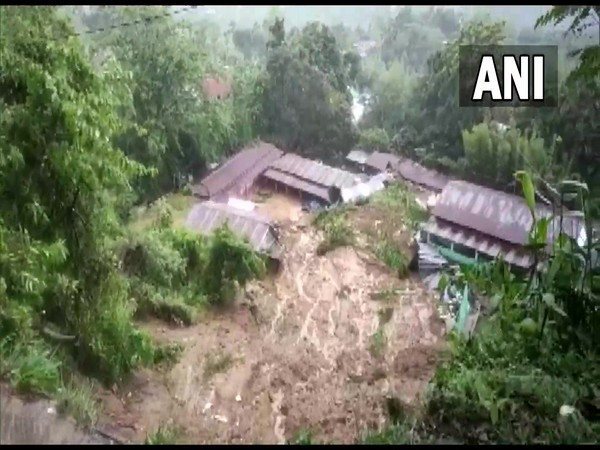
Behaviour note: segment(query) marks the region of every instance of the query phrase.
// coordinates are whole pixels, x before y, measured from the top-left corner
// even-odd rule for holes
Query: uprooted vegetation
[[[532,272],[528,277],[516,277],[502,262],[471,269],[463,269],[463,276],[483,299],[487,299],[489,314],[470,342],[454,335],[448,361],[439,368],[434,378],[423,410],[419,415],[408,417],[379,434],[372,434],[365,441],[372,443],[422,443],[446,437],[455,442],[470,443],[579,444],[597,442],[600,436],[600,381],[597,328],[600,324],[598,309],[599,287],[597,271],[592,269],[592,256],[600,247],[597,241],[582,247],[574,240],[562,236],[548,259],[541,251],[545,245],[548,221],[541,218],[534,223],[530,239],[532,249],[536,249],[539,260],[547,263],[545,273]],[[587,212],[587,188],[580,183],[561,183],[562,197],[567,198],[570,192],[579,198],[583,211]],[[531,183],[525,175],[522,179],[528,204],[533,205]],[[589,219],[586,224],[588,232],[591,228]]]
[[[410,235],[427,217],[427,213],[418,204],[413,193],[401,183],[395,182],[382,191],[376,193],[366,202],[359,206],[340,205],[320,212],[313,221],[314,225],[324,233],[323,241],[319,245],[318,254],[322,254],[341,246],[356,246],[367,249],[401,278],[407,276],[410,262],[413,256],[414,244]]]

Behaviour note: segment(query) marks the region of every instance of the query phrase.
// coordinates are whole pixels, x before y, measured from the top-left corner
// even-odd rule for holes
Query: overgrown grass
[[[56,397],[57,403],[57,412],[74,418],[78,424],[87,427],[95,426],[98,416],[98,404],[94,397],[94,383],[88,380],[77,380],[73,378],[64,386],[59,389]]]
[[[400,212],[403,216],[404,221],[411,229],[416,230],[421,223],[427,220],[429,213],[418,204],[414,195],[402,182],[395,182],[390,184],[387,188],[374,194],[371,198],[371,202],[376,205],[380,205],[392,211]]]
[[[29,340],[18,341],[13,344],[7,338],[0,342],[0,354],[2,377],[8,377],[13,388],[20,392],[46,395],[50,396],[56,393],[61,385],[61,362],[56,356],[54,351],[42,340]]]
[[[348,221],[347,214],[349,207],[342,206],[331,210],[321,211],[315,218],[313,223],[316,227],[324,232],[324,240],[317,246],[317,254],[322,255],[336,248],[346,246],[352,246],[355,242],[355,233]]]
[[[396,272],[399,277],[403,278],[407,276],[409,272],[408,268],[409,264],[406,257],[401,248],[400,248],[393,242],[384,238],[384,240],[376,243],[374,251],[376,257],[382,261],[387,266]]]

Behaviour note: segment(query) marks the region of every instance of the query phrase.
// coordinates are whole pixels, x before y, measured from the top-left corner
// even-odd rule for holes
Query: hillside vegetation
[[[1,6],[0,11],[0,301],[0,376],[17,390],[59,398],[66,411],[92,423],[90,379],[109,385],[122,380],[138,368],[177,359],[177,350],[156,342],[133,320],[152,315],[171,323],[192,324],[200,313],[230,302],[236,289],[265,274],[265,261],[226,227],[204,238],[181,229],[190,182],[257,137],[304,156],[336,164],[359,142],[367,150],[390,151],[467,180],[503,190],[518,191],[531,203],[534,188],[581,210],[590,226],[600,214],[600,107],[599,6],[554,6],[529,25],[491,11],[487,16],[456,8],[373,8],[368,14],[349,7],[346,22],[330,18],[289,21],[287,13],[274,9],[232,20],[196,14],[177,14],[177,7],[99,7]],[[590,259],[597,242],[583,248],[563,238],[547,261],[549,271],[521,281],[499,264],[463,275],[491,300],[493,312],[472,342],[452,341],[452,353],[435,375],[422,415],[400,414],[386,433],[369,435],[369,442],[407,442],[448,435],[464,443],[586,443],[598,441],[599,378],[598,367],[598,274]],[[457,98],[459,45],[517,43],[559,45],[561,78],[559,108],[459,108]],[[207,98],[201,84],[207,76],[229,81],[234,94],[218,101]],[[341,218],[324,226],[331,246],[348,245],[350,237]],[[406,271],[384,231],[378,236],[380,257],[401,272]],[[352,118],[353,90],[362,94],[366,112],[357,124]],[[361,58],[353,44],[373,40],[375,48]],[[546,222],[539,220],[533,239],[545,234]],[[182,201],[169,206],[165,196]],[[511,126],[506,132],[497,126],[498,122]]]

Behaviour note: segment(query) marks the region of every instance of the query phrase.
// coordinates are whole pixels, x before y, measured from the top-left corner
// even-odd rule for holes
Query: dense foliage
[[[318,160],[337,162],[356,145],[368,150],[397,152],[454,175],[500,189],[515,189],[514,171],[528,170],[532,181],[521,178],[528,199],[534,187],[553,185],[555,197],[575,196],[588,222],[599,215],[600,179],[600,48],[597,37],[600,9],[589,6],[559,6],[534,12],[538,23],[509,15],[510,7],[490,8],[487,18],[472,8],[332,8],[286,7],[227,8],[211,15],[176,15],[177,7],[2,7],[0,14],[0,339],[1,372],[19,388],[51,394],[66,382],[63,377],[76,367],[108,382],[120,379],[136,367],[158,361],[168,353],[134,325],[134,318],[149,314],[177,323],[192,324],[198,309],[230,300],[232,292],[265,272],[265,262],[225,227],[205,239],[176,228],[171,212],[159,198],[186,185],[194,177],[257,137]],[[486,329],[471,343],[456,342],[452,359],[439,371],[432,385],[425,428],[436,425],[462,441],[582,443],[597,440],[598,356],[597,270],[590,263],[594,243],[585,248],[564,239],[545,262],[552,276],[518,280],[501,268],[465,275],[498,305]],[[458,108],[458,48],[464,44],[516,43],[558,45],[561,65],[560,106],[554,109]],[[323,227],[330,247],[352,240],[344,221],[336,219]],[[140,230],[127,223],[134,205],[149,205],[157,221]],[[231,86],[230,95],[216,99],[206,93],[203,83],[211,77]],[[382,245],[379,252],[393,266],[406,266]],[[381,439],[395,441],[405,438],[400,424]],[[359,92],[366,111],[360,120],[352,116]],[[586,182],[558,184],[565,177]],[[538,239],[547,224],[537,221]]]
[[[192,108],[178,99],[187,75],[174,49],[168,50],[179,85],[166,83],[153,55],[144,53],[148,41],[121,38],[122,63],[137,55],[137,63],[103,66],[103,70],[95,71],[66,20],[59,17],[56,9],[48,7],[2,7],[0,17],[2,30],[12,30],[1,40],[0,77],[2,114],[0,118],[0,209],[0,346],[3,369],[20,388],[49,393],[59,388],[61,363],[70,362],[89,373],[109,382],[120,378],[139,365],[153,362],[161,353],[147,336],[135,327],[132,316],[154,306],[151,312],[162,311],[157,295],[172,306],[180,291],[192,305],[197,306],[199,294],[219,303],[223,293],[202,282],[205,267],[231,281],[245,282],[261,272],[261,259],[224,229],[206,245],[200,238],[166,229],[163,221],[146,233],[129,235],[119,217],[136,187],[140,190],[153,174],[172,175],[173,165],[188,164],[189,159],[176,159],[180,147],[162,147],[180,133],[188,116],[174,114],[176,108]],[[225,262],[211,259],[211,254],[204,252],[205,246],[215,252],[221,249],[232,257]],[[136,127],[138,147],[124,138]],[[138,70],[139,78],[125,76],[121,68]],[[49,350],[56,345],[62,358]],[[174,37],[163,45],[178,44]],[[172,108],[167,115],[158,106]],[[236,269],[251,267],[238,275]],[[130,104],[137,112],[131,116]]]

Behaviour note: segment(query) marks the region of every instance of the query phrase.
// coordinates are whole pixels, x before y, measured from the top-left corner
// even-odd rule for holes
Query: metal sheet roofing
[[[444,220],[491,236],[509,243],[525,246],[528,242],[528,237],[532,224],[532,216],[523,198],[462,181],[450,181],[443,190],[433,210],[433,215]],[[573,237],[578,238],[583,229],[580,220],[570,217],[563,217],[563,231]],[[559,219],[556,217],[549,229],[548,244],[552,243],[559,231]],[[552,210],[545,206],[539,204],[536,209],[537,217],[548,217],[552,215]]]
[[[206,202],[196,203],[189,212],[186,222],[186,227],[204,234],[209,234],[226,222],[232,231],[236,234],[247,239],[255,250],[264,253],[268,254],[275,258],[280,258],[282,250],[277,238],[276,232],[268,219],[253,212],[249,212],[238,209],[225,204],[216,203],[211,201]]]
[[[280,183],[303,192],[314,196],[325,201],[330,204],[333,200],[331,190],[336,188],[322,186],[300,178],[280,171],[272,168],[266,171],[262,176],[267,179]]]
[[[380,171],[387,171],[388,167],[395,168],[399,163],[401,159],[396,155],[390,153],[378,152],[374,152],[369,156],[365,162],[365,165],[376,169]]]
[[[529,268],[533,265],[534,261],[532,254],[520,246],[501,241],[483,233],[441,220],[431,218],[425,225],[423,229],[427,232],[440,237],[465,246],[484,254],[492,258],[501,257],[505,261],[513,265],[524,268]]]
[[[212,198],[228,194],[237,195],[243,195],[250,186],[254,183],[256,179],[269,165],[282,156],[283,152],[271,144],[266,143],[259,141],[243,149],[225,162],[223,165],[212,172],[193,188],[193,193],[198,196]]]
[[[404,159],[397,164],[396,169],[400,176],[406,180],[436,191],[441,191],[447,185],[450,180],[448,177],[436,171],[428,169],[409,159]]]
[[[360,164],[364,164],[367,160],[369,156],[370,155],[366,152],[362,150],[352,150],[346,157],[347,160]]]
[[[330,187],[345,188],[350,187],[362,181],[362,177],[349,172],[310,160],[291,153],[287,153],[281,158],[274,161],[270,167],[277,170],[303,179],[303,180],[318,184],[324,187]]]

